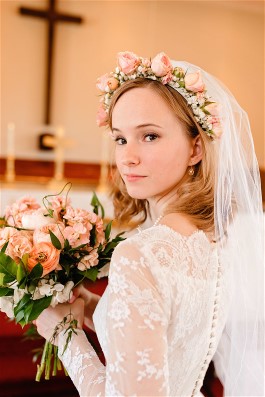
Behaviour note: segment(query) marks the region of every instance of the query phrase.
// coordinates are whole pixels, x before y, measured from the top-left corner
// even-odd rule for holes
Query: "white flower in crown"
[[[180,67],[173,67],[171,60],[166,54],[162,52],[158,54],[151,60],[144,58],[138,56],[132,52],[127,51],[118,53],[117,61],[118,65],[113,72],[104,75],[97,79],[97,86],[104,95],[97,113],[97,122],[98,126],[104,126],[108,124],[108,112],[112,97],[116,90],[124,83],[129,80],[133,80],[137,78],[146,78],[160,82],[171,87],[176,90],[184,97],[194,113],[196,119],[206,134],[212,138],[219,138],[222,133],[219,117],[219,105],[214,101],[212,101],[207,93],[204,81],[200,70],[193,73],[189,73]]]

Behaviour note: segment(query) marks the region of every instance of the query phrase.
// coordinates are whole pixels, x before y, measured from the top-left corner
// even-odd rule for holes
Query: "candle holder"
[[[96,189],[97,192],[101,192],[104,193],[108,191],[109,190],[108,183],[109,166],[110,165],[106,162],[101,161],[100,166],[100,174],[99,183]]]
[[[6,161],[6,165],[5,180],[6,182],[11,183],[15,181],[15,157],[11,155],[8,155]]]

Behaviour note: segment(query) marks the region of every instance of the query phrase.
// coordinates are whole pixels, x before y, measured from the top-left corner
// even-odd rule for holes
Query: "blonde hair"
[[[194,166],[194,176],[186,175],[182,182],[177,188],[177,195],[176,202],[168,206],[165,213],[169,213],[176,212],[184,214],[191,219],[198,229],[211,232],[214,228],[214,203],[215,163],[215,154],[214,145],[210,138],[207,136],[195,119],[192,111],[186,101],[176,90],[157,81],[142,78],[138,78],[124,83],[113,95],[109,110],[109,126],[112,130],[112,113],[116,103],[123,94],[130,90],[145,87],[153,90],[158,93],[165,102],[174,112],[184,127],[187,134],[190,139],[200,136],[202,142],[203,156],[201,161]],[[127,192],[126,187],[116,168],[113,172],[113,185],[112,194],[115,216],[119,223],[129,223],[132,217],[137,216],[138,223],[143,223],[150,214],[148,200],[136,199],[129,196]]]

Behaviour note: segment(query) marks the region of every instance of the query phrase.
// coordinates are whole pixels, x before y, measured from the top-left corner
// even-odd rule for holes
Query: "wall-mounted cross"
[[[44,19],[48,22],[48,31],[47,62],[46,87],[45,108],[45,112],[44,123],[49,126],[51,119],[51,105],[52,83],[52,76],[53,54],[55,32],[54,30],[56,22],[66,22],[81,23],[83,18],[67,14],[64,14],[56,12],[55,7],[55,0],[49,0],[49,8],[45,10],[41,10],[22,7],[18,8],[21,14],[30,16],[37,17]]]

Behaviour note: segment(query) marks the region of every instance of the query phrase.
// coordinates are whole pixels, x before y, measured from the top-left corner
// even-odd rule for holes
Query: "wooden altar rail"
[[[52,178],[54,174],[54,161],[37,160],[15,159],[15,169],[16,177],[19,181],[25,179],[26,181],[31,180],[37,182],[39,178],[44,181]],[[97,184],[99,182],[100,174],[100,164],[96,163],[65,162],[64,167],[64,175],[66,179],[78,181],[81,183]],[[6,170],[6,158],[0,158],[0,179],[3,181]],[[263,202],[265,202],[265,168],[260,168],[261,178]]]
[[[16,180],[19,181],[42,182],[44,183],[49,181],[54,175],[54,161],[37,160],[15,159],[15,168]],[[66,179],[70,180],[74,180],[76,182],[92,184],[98,184],[100,176],[100,164],[94,163],[87,163],[65,162],[64,167],[64,175]],[[6,172],[6,158],[0,158],[0,179],[3,180]]]

